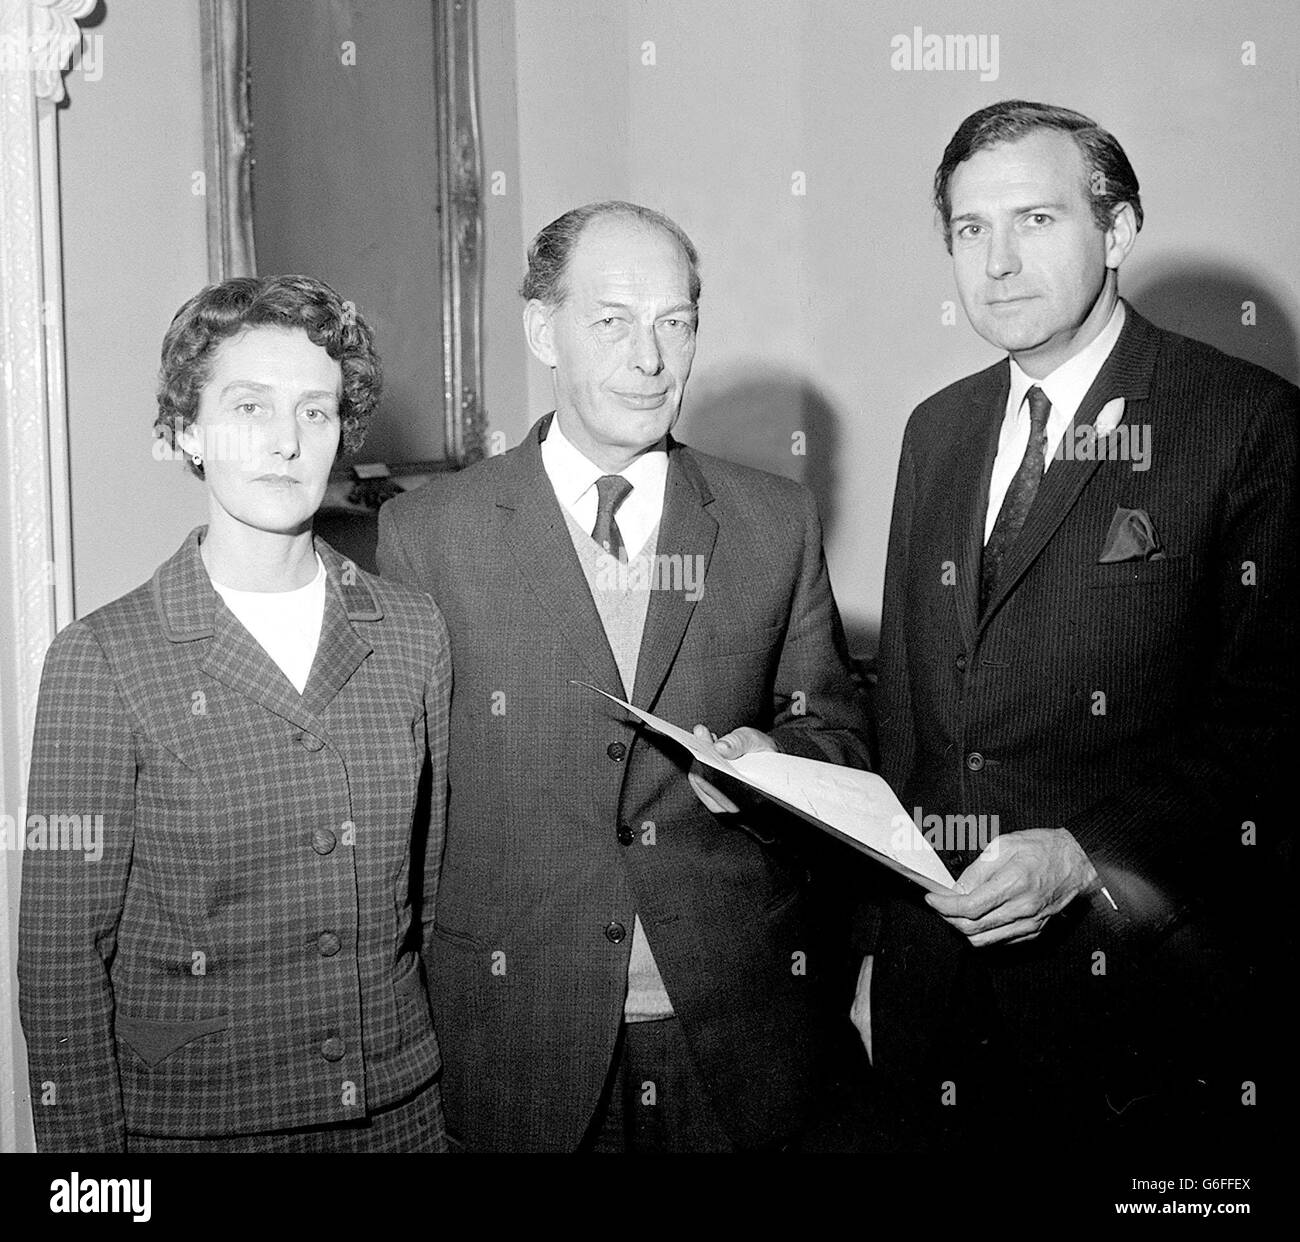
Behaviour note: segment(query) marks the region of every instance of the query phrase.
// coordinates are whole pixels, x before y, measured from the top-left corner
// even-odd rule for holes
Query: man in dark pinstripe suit
[[[975,331],[1010,357],[939,392],[914,411],[905,436],[892,519],[881,642],[880,717],[884,772],[909,807],[998,825],[994,839],[936,841],[964,892],[894,900],[861,975],[855,1015],[879,1067],[904,1084],[926,1127],[919,1141],[1050,1131],[1067,1141],[1153,1133],[1249,1132],[1254,1090],[1269,1068],[1250,1009],[1269,936],[1247,914],[1264,908],[1281,828],[1269,779],[1286,747],[1294,698],[1296,388],[1268,372],[1152,325],[1118,297],[1117,274],[1143,222],[1137,179],[1116,139],[1077,112],[1011,100],[971,115],[950,142],[936,177],[935,197],[965,310]]]

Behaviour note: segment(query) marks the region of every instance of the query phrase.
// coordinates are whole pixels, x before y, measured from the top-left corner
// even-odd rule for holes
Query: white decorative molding
[[[72,619],[71,538],[67,449],[56,105],[66,97],[62,76],[81,38],[75,21],[89,14],[96,0],[0,0],[0,293],[0,436],[5,464],[0,472],[0,629],[8,638],[0,652],[0,818],[9,834],[23,821],[24,790],[41,666],[46,648],[59,627]],[[14,969],[21,852],[0,847],[0,1150],[30,1150],[32,1142],[24,1053],[17,1019]]]
[[[77,21],[88,16],[97,0],[31,0],[29,47],[31,51],[35,96],[58,105],[66,98],[63,75],[82,36]]]

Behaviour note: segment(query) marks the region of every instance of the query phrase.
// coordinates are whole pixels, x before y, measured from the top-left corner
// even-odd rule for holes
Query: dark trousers
[[[658,1153],[677,1152],[732,1152],[736,1148],[723,1129],[699,1077],[677,1018],[623,1024],[600,1105],[580,1149],[584,1152]]]

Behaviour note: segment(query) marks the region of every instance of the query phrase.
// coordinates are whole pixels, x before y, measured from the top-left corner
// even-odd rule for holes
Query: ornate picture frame
[[[484,456],[486,422],[482,404],[482,258],[481,153],[478,128],[475,0],[429,0],[435,58],[438,247],[441,267],[441,412],[444,454],[440,460],[388,464],[394,476],[417,476],[465,466]],[[209,280],[257,273],[254,231],[253,176],[256,119],[250,106],[249,64],[250,60],[247,0],[200,0],[203,54]]]

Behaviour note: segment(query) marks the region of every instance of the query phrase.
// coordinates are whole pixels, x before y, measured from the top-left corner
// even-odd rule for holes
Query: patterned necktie
[[[623,562],[627,561],[627,551],[614,515],[617,508],[633,489],[632,485],[620,475],[607,475],[597,479],[598,509],[595,523],[592,533],[593,540],[602,546],[608,554]]]
[[[1027,446],[1019,467],[1011,482],[983,553],[981,583],[980,608],[982,613],[993,593],[1001,564],[1018,537],[1038,491],[1045,469],[1046,428],[1052,404],[1044,391],[1036,385],[1028,390],[1027,397],[1030,409],[1030,430]]]

